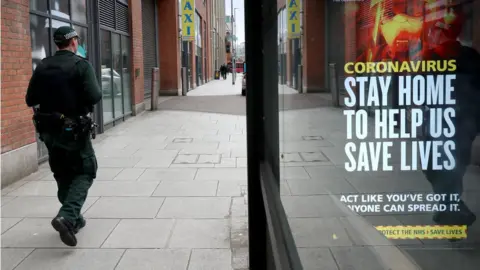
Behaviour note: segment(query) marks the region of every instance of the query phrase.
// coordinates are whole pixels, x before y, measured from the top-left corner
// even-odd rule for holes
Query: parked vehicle
[[[119,73],[114,70],[110,68],[103,68],[102,67],[101,72],[102,90],[103,96],[108,97],[112,95],[112,89],[111,84],[112,80],[111,79],[113,75],[113,92],[115,96],[121,96],[122,94],[121,89],[121,77]]]

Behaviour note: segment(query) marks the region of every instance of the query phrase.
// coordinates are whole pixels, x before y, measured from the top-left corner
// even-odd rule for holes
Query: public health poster
[[[342,75],[340,83],[346,94],[342,98],[346,129],[344,170],[354,177],[361,173],[384,173],[386,182],[400,175],[414,175],[416,183],[408,179],[403,179],[411,188],[401,187],[400,191],[342,194],[340,199],[350,210],[362,215],[409,216],[398,223],[374,225],[387,239],[447,239],[451,241],[463,240],[468,237],[468,229],[475,221],[476,217],[462,198],[464,192],[463,179],[468,165],[472,139],[476,131],[467,130],[469,112],[465,103],[465,92],[470,91],[465,87],[464,78],[459,73],[459,59],[464,58],[464,45],[459,41],[467,39],[464,29],[469,20],[461,1],[387,0],[342,1],[345,27],[345,62],[338,68]],[[423,188],[426,182],[430,188]],[[424,217],[429,216],[428,222]]]

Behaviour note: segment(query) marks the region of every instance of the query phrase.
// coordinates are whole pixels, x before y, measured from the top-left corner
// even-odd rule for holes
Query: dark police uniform
[[[452,170],[433,170],[431,164],[433,156],[431,156],[428,169],[424,171],[427,179],[431,184],[434,192],[438,194],[457,194],[461,196],[463,192],[463,178],[470,163],[472,146],[474,140],[480,129],[478,125],[480,116],[480,72],[480,55],[475,49],[464,46],[456,40],[461,30],[461,16],[456,16],[457,20],[447,23],[443,18],[433,25],[434,31],[441,31],[449,39],[431,49],[427,50],[424,56],[426,60],[444,60],[455,59],[457,67],[455,72],[456,78],[453,83],[454,90],[453,95],[457,103],[452,107],[457,111],[454,119],[455,133],[452,139],[455,143],[455,148],[452,152],[456,162],[456,167]],[[458,201],[447,201],[446,204],[458,204],[459,208],[455,211],[447,211],[435,213],[434,220],[437,224],[444,225],[464,225],[471,226],[476,220],[476,216],[467,206],[463,200]],[[439,140],[444,141],[449,139],[445,137],[433,138],[427,135],[427,139],[432,140]],[[448,107],[445,105],[441,106],[431,106],[434,107]],[[439,160],[440,165],[444,160]],[[442,157],[446,154],[442,152]]]
[[[94,70],[90,63],[69,50],[58,50],[54,56],[44,58],[32,75],[26,95],[26,102],[29,107],[40,105],[36,115],[43,115],[43,121],[40,121],[41,129],[37,127],[40,137],[44,142],[48,150],[49,156],[49,163],[58,187],[58,199],[62,205],[57,216],[52,221],[52,225],[60,234],[60,238],[66,245],[75,246],[77,242],[75,235],[86,223],[81,214],[81,209],[86,199],[88,191],[96,177],[97,167],[97,161],[90,137],[90,132],[79,132],[80,120],[93,110],[93,106],[101,100],[102,96]],[[79,37],[72,27],[63,26],[55,31],[54,37],[55,43]]]

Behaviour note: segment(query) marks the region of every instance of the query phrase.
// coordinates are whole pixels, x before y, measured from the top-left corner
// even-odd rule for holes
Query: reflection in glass
[[[86,0],[71,0],[72,20],[78,22],[82,23],[86,23],[87,21],[86,2]]]
[[[68,0],[50,0],[50,9],[51,15],[60,17],[66,19],[70,19],[70,16]]]
[[[50,40],[49,35],[48,28],[45,27],[45,18],[34,15],[30,15],[30,29],[32,52],[32,67],[34,71],[42,59],[50,55]]]
[[[123,70],[122,74],[123,84],[123,97],[124,111],[126,115],[132,112],[131,89],[131,76],[130,61],[131,63],[130,54],[130,41],[128,37],[122,35],[121,39],[122,57]]]
[[[42,12],[46,13],[48,12],[47,8],[48,10],[47,4],[47,0],[30,0],[30,9],[33,10]]]
[[[313,258],[326,255],[340,265],[355,265],[355,269],[393,269],[401,265],[406,269],[478,269],[480,244],[479,225],[476,216],[480,211],[478,184],[480,158],[474,158],[480,151],[480,108],[480,85],[477,81],[480,68],[480,40],[473,26],[480,13],[480,1],[390,0],[343,1],[327,0],[321,11],[304,9],[305,26],[301,42],[289,39],[291,28],[285,26],[283,9],[279,14],[278,38],[285,37],[288,42],[284,48],[279,40],[279,78],[286,77],[280,89],[279,101],[281,168],[280,190],[282,201],[304,267],[310,269],[322,263]],[[298,63],[302,64],[307,95],[296,95],[295,74]],[[326,15],[324,30],[307,19]],[[320,253],[319,248],[330,248],[330,254]],[[386,258],[388,253],[394,257],[397,264]],[[326,53],[317,49],[326,45]],[[307,55],[317,60],[306,59],[301,55]],[[314,93],[326,88],[326,93]],[[293,14],[286,5],[287,14]],[[468,245],[469,256],[464,255]]]
[[[121,48],[121,40],[119,34],[112,34],[113,66],[113,87],[114,109],[114,117],[117,118],[123,115],[123,102],[122,95],[123,97],[122,88],[122,77]]]
[[[103,117],[104,125],[114,120],[112,99],[113,94],[112,75],[112,66],[111,33],[102,29],[101,34],[101,85],[103,97],[102,101],[103,105]]]
[[[73,27],[77,32],[79,36],[79,43],[78,47],[77,54],[78,55],[84,58],[88,58],[88,50],[87,46],[88,42],[87,38],[88,38],[87,28],[79,26],[73,25]]]

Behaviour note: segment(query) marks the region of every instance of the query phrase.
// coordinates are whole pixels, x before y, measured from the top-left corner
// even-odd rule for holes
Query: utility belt
[[[50,133],[71,133],[76,141],[79,138],[91,136],[92,140],[96,138],[96,133],[95,129],[98,125],[94,122],[92,118],[88,116],[81,116],[73,118],[64,116],[63,114],[57,113],[43,113],[35,109],[33,117],[33,121],[36,131],[40,134],[45,132]]]

